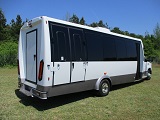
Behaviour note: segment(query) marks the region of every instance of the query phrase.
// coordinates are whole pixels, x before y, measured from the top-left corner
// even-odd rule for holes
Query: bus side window
[[[117,54],[117,60],[120,61],[125,61],[127,57],[127,53],[126,49],[125,40],[122,40],[120,37],[118,40],[118,37],[115,37],[116,48]]]
[[[52,28],[51,31],[52,29],[51,33],[52,37],[51,44],[51,61],[53,62],[66,61],[70,61],[70,56],[69,43],[68,28],[63,26],[55,25],[53,24],[51,28]]]
[[[65,61],[66,57],[66,40],[65,33],[60,31],[59,30],[56,34],[57,38],[58,48],[58,61]]]
[[[130,40],[126,40],[127,56],[128,60],[132,61],[136,61],[137,59],[136,47],[136,43],[135,42]]]
[[[103,61],[103,39],[101,39],[100,34],[96,34],[93,32],[86,32],[85,35],[86,33],[87,47],[88,57],[88,61]]]
[[[107,35],[103,37],[103,60],[106,61],[115,61],[116,59],[116,53],[115,40],[113,39],[114,38],[108,35]]]
[[[71,52],[72,56],[71,54],[72,58],[72,61],[85,61],[85,53],[86,55],[85,48],[84,39],[83,34],[83,30],[70,28],[69,30],[70,32],[71,48]]]

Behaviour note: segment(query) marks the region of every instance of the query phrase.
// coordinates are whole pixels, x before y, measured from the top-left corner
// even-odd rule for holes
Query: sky
[[[67,14],[71,16],[75,13],[79,18],[84,17],[85,20],[87,24],[89,24],[93,22],[98,22],[99,20],[103,20],[103,22],[108,24],[108,26],[112,29],[115,27],[119,27],[120,29],[121,30],[136,34],[145,35],[145,32],[148,32],[149,34],[153,34],[153,30],[158,22],[160,25],[160,0],[0,0],[0,7],[4,13],[8,24],[10,23],[11,19],[16,19],[17,14],[18,16],[19,14],[24,22],[26,18],[30,20],[36,17],[42,16],[46,16],[63,20],[65,20]]]

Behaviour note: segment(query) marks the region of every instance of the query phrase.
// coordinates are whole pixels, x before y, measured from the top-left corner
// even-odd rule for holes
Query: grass
[[[46,100],[42,100],[35,98],[27,97],[19,92],[17,88],[17,68],[0,68],[0,120],[9,119],[13,120],[16,119],[44,119],[61,120],[65,119],[66,120],[71,119],[82,120],[90,120],[94,119],[103,120],[109,119],[114,120],[118,119],[119,120],[124,120],[122,119],[130,120],[134,119],[135,120],[156,120],[160,119],[160,65],[153,65],[153,70],[152,79],[148,81],[127,84],[115,86],[113,88],[109,95],[105,97],[97,97],[93,95],[91,91],[72,94],[66,95],[50,98]]]

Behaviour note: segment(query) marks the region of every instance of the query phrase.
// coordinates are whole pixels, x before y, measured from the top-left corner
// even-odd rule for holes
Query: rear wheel
[[[110,84],[108,80],[102,80],[99,86],[99,90],[97,91],[97,95],[103,97],[101,96],[105,96],[109,94],[110,88]]]

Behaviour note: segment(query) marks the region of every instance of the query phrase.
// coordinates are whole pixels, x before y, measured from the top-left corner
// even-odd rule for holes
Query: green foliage
[[[111,32],[120,33],[118,34],[123,34],[123,33],[118,27],[114,27],[111,31]]]
[[[16,42],[11,41],[8,41],[4,42],[0,42],[0,67],[7,66],[5,65],[10,65],[13,66],[11,65],[15,66],[17,63],[17,59],[18,45]]]
[[[106,25],[104,24],[102,20],[101,19],[98,23],[96,22],[91,23],[89,26],[94,27],[103,27],[108,28],[107,22]]]
[[[85,25],[85,21],[83,17],[81,18],[79,23],[82,25]]]
[[[7,21],[4,15],[2,10],[0,8],[0,40],[1,42],[4,38],[5,40],[5,33],[6,21]]]
[[[79,19],[74,13],[73,15],[69,20],[69,22],[71,22],[79,24]]]
[[[99,27],[105,27],[105,25],[101,19],[98,24]]]
[[[154,60],[153,62],[160,64],[160,50],[155,50],[157,55]]]
[[[12,37],[15,41],[18,41],[19,37],[20,28],[21,28],[24,23],[23,23],[21,18],[20,15],[17,15],[16,21],[13,20],[15,19],[12,19],[10,25],[11,23],[10,29],[10,33]]]
[[[151,40],[147,39],[148,40],[143,40],[144,48],[144,52],[146,53],[144,53],[147,58],[151,58],[152,59],[156,58],[157,54],[155,50],[154,51],[153,42],[152,44]]]
[[[2,10],[0,8],[0,27],[5,27],[7,21]]]
[[[154,41],[154,45],[155,49],[159,49],[160,51],[160,27],[158,23],[157,24],[154,30],[154,37],[155,37]]]
[[[18,16],[17,14],[16,21],[13,19],[12,18],[10,25],[6,25],[6,21],[7,21],[4,15],[2,10],[0,8],[0,67],[6,66],[10,65],[8,66],[15,66],[17,64],[17,60],[18,44],[19,33],[21,26],[22,28],[23,23],[21,18],[19,14]]]

